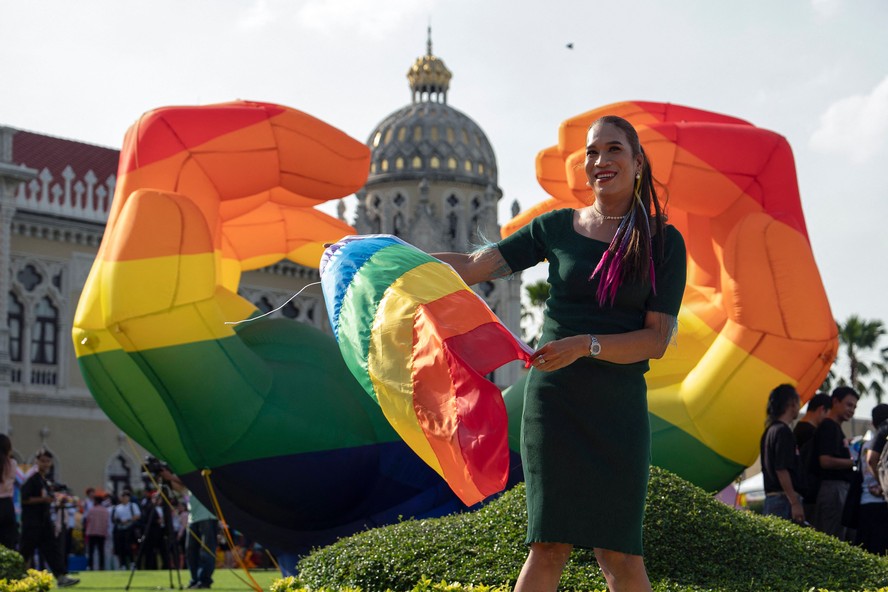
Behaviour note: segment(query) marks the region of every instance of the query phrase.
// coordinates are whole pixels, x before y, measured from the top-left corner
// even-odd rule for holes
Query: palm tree
[[[878,320],[865,320],[856,315],[852,315],[843,323],[837,323],[840,344],[848,361],[848,376],[839,378],[839,384],[848,384],[862,395],[870,393],[881,403],[885,390],[882,382],[888,380],[888,347],[878,348],[879,342],[887,333],[883,322]],[[872,357],[874,353],[875,360],[865,361],[866,357]],[[864,382],[869,379],[869,383]]]
[[[541,337],[542,317],[545,303],[549,296],[550,284],[543,279],[525,286],[525,292],[529,305],[523,306],[522,317],[522,321],[530,321],[524,323],[524,337],[533,348]]]

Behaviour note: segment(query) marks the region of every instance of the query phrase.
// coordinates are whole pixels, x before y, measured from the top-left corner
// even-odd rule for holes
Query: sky
[[[556,143],[558,125],[566,118],[615,101],[638,100],[671,102],[735,116],[785,136],[793,149],[804,211],[814,254],[836,319],[842,321],[852,314],[888,322],[888,266],[882,259],[888,249],[884,222],[888,213],[888,187],[882,174],[888,153],[888,5],[884,0],[750,0],[740,3],[689,0],[614,2],[581,0],[155,0],[151,2],[80,0],[0,0],[0,71],[5,76],[0,95],[0,124],[119,149],[125,130],[145,111],[165,105],[192,105],[246,99],[278,103],[303,110],[364,141],[384,117],[411,101],[405,72],[426,50],[426,26],[432,26],[433,51],[453,73],[447,101],[485,129],[496,153],[503,196],[499,221],[507,221],[515,199],[525,208],[546,198],[534,175],[536,152]]]

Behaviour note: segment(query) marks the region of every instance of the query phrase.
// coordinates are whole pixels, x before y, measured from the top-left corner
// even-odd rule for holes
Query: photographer
[[[178,478],[170,472],[167,464],[152,456],[147,456],[142,477],[145,484],[146,494],[142,501],[142,535],[140,551],[141,568],[151,570],[160,568],[167,569],[174,567],[178,569],[180,557],[173,527],[174,519],[172,509],[177,500],[177,491],[184,488]]]
[[[191,577],[188,589],[209,589],[212,584],[216,561],[216,550],[218,542],[219,522],[215,515],[199,501],[197,497],[189,492],[182,481],[167,468],[160,474],[178,492],[183,494],[189,493],[188,537],[186,544],[186,561]]]
[[[26,480],[21,489],[22,519],[22,531],[20,551],[28,566],[30,566],[35,550],[39,550],[41,556],[56,578],[59,587],[65,587],[77,584],[81,580],[67,576],[66,566],[60,551],[58,534],[55,530],[51,517],[51,506],[55,501],[53,485],[48,479],[53,463],[53,455],[47,449],[40,449],[36,454],[37,470]]]

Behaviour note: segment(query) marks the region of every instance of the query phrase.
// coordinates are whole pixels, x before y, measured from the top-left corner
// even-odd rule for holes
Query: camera
[[[146,492],[151,492],[157,489],[165,496],[172,501],[177,500],[171,487],[172,483],[168,478],[164,476],[164,472],[172,473],[168,464],[149,454],[145,459],[142,474],[142,479],[144,483]],[[159,503],[160,497],[154,497],[155,503]]]
[[[169,466],[164,462],[153,456],[149,455],[145,459],[143,475],[146,477],[150,475],[154,476],[158,480],[162,479],[161,473],[165,470],[169,470]]]
[[[46,483],[47,492],[50,494],[54,494],[58,493],[69,494],[71,491],[69,487],[65,484],[54,482],[47,480]]]

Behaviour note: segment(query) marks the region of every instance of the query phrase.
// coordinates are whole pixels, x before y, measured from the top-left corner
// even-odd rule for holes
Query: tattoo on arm
[[[664,322],[666,323],[665,340],[667,346],[676,344],[676,338],[678,331],[678,321],[677,316],[669,315],[664,315]]]
[[[481,255],[482,256],[490,259],[491,270],[489,275],[489,279],[497,279],[511,275],[512,271],[510,267],[497,248],[492,248],[484,251]]]

